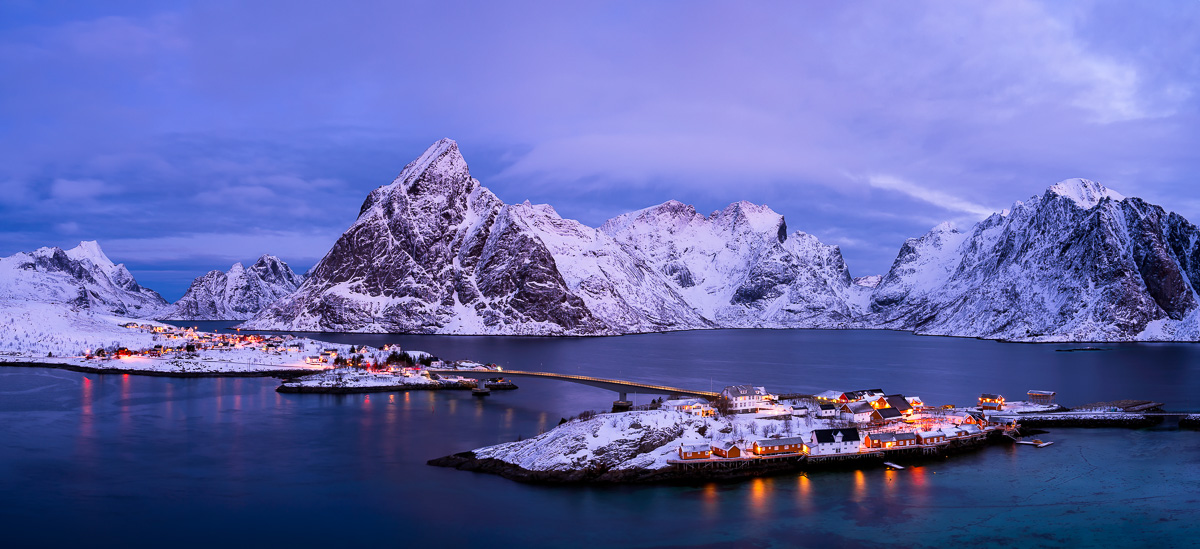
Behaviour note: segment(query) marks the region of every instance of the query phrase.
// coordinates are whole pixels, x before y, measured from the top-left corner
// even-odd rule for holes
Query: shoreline
[[[525,469],[517,465],[494,458],[477,458],[473,450],[427,460],[427,465],[495,475],[514,481],[531,484],[554,485],[683,484],[690,484],[703,481],[736,481],[750,478],[812,472],[860,469],[862,465],[884,466],[884,462],[897,456],[921,462],[938,461],[952,455],[973,451],[1010,440],[999,431],[993,431],[975,440],[961,441],[937,448],[917,447],[878,452],[823,456],[813,459],[806,455],[785,456],[763,459],[729,460],[728,467],[696,467],[704,464],[675,464],[659,469],[610,469],[594,468],[559,471],[538,471]]]
[[[199,371],[195,372],[185,371],[174,371],[146,370],[122,368],[102,368],[71,364],[47,362],[2,361],[0,367],[48,368],[95,374],[117,374],[140,375],[155,377],[195,378],[220,377],[273,377],[283,379],[289,379],[314,373],[308,370],[286,369],[264,370],[228,371]]]

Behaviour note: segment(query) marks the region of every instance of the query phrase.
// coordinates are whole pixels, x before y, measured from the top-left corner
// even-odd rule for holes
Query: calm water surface
[[[0,522],[6,546],[210,547],[267,543],[290,547],[365,544],[408,547],[421,543],[544,547],[581,546],[865,546],[883,543],[922,547],[989,540],[991,546],[1190,546],[1200,535],[1200,433],[1168,429],[1053,429],[1048,449],[998,446],[940,461],[914,462],[904,471],[867,470],[784,476],[725,484],[604,488],[527,486],[495,477],[426,466],[432,457],[534,435],[583,410],[607,408],[616,395],[602,390],[543,380],[521,381],[521,389],[478,400],[463,392],[413,392],[364,395],[280,395],[273,378],[179,379],[0,368]],[[1104,345],[1104,352],[1055,352],[1072,346],[1021,345],[875,331],[716,331],[582,339],[343,335],[322,336],[345,344],[397,342],[447,359],[470,358],[516,368],[610,376],[700,388],[737,383],[762,384],[775,391],[874,388],[922,396],[928,402],[970,403],[981,392],[1002,392],[1011,399],[1030,389],[1055,389],[1066,405],[1116,398],[1151,398],[1176,409],[1200,409],[1200,346],[1169,344]]]

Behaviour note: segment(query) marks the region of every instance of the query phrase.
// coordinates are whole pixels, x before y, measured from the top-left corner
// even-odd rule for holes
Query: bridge
[[[550,379],[575,383],[613,391],[619,393],[619,403],[628,405],[627,393],[656,394],[670,396],[674,395],[704,398],[712,401],[717,399],[719,393],[708,391],[700,391],[640,382],[547,372],[504,370],[469,370],[447,369],[429,369],[430,374],[455,375],[470,379],[483,380],[500,377],[507,378],[531,378]]]

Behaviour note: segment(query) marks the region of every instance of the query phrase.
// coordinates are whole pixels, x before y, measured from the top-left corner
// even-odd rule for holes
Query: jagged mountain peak
[[[76,261],[80,261],[86,259],[91,261],[98,266],[114,266],[114,264],[103,251],[97,241],[92,240],[90,241],[81,241],[79,245],[74,248],[65,251],[67,256]]]
[[[1125,199],[1125,196],[1098,183],[1090,180],[1079,178],[1075,178],[1062,181],[1048,188],[1045,195],[1049,198],[1056,196],[1069,199],[1081,208],[1087,210],[1093,208],[1106,198],[1119,202]]]
[[[99,310],[129,316],[142,316],[155,313],[168,303],[154,291],[141,287],[123,264],[114,264],[95,241],[82,241],[79,246],[65,251],[57,247],[42,247],[30,253],[22,252],[6,258],[0,258],[0,299],[48,303],[59,303],[85,309]]]
[[[157,318],[187,320],[246,320],[275,301],[292,293],[299,287],[304,279],[290,270],[286,263],[271,255],[265,253],[248,269],[240,262],[234,263],[227,272],[213,270],[195,279],[183,297],[160,314]]]
[[[399,202],[405,202],[427,210],[433,210],[469,195],[480,185],[471,176],[468,166],[461,154],[456,142],[450,139],[441,139],[430,146],[415,160],[407,164],[396,178],[389,184],[378,188],[370,193],[360,209],[360,218],[377,206],[381,207],[392,212]]]

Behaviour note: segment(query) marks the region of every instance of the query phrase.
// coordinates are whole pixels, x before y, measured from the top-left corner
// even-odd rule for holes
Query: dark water
[[[1057,443],[1045,449],[999,446],[899,471],[870,470],[785,476],[727,484],[607,488],[526,486],[495,477],[425,466],[427,458],[537,434],[569,415],[610,405],[613,393],[554,381],[531,380],[482,400],[461,392],[418,392],[346,396],[277,394],[274,379],[173,379],[0,368],[0,546],[202,547],[271,544],[287,547],[394,546],[693,546],[732,542],[736,546],[944,546],[948,543],[999,546],[1190,546],[1200,532],[1200,433],[1174,430],[1055,430],[1044,437]],[[1032,388],[1055,389],[1067,405],[1113,398],[1152,398],[1177,409],[1200,409],[1200,345],[1109,345],[1112,351],[1061,353],[1055,347],[914,336],[895,332],[719,331],[582,339],[373,336],[323,336],[348,343],[396,342],[450,359],[469,358],[520,368],[607,375],[692,387],[750,382],[783,392],[875,387],[922,396],[929,402],[969,402],[981,392],[1002,392],[1011,399]]]

